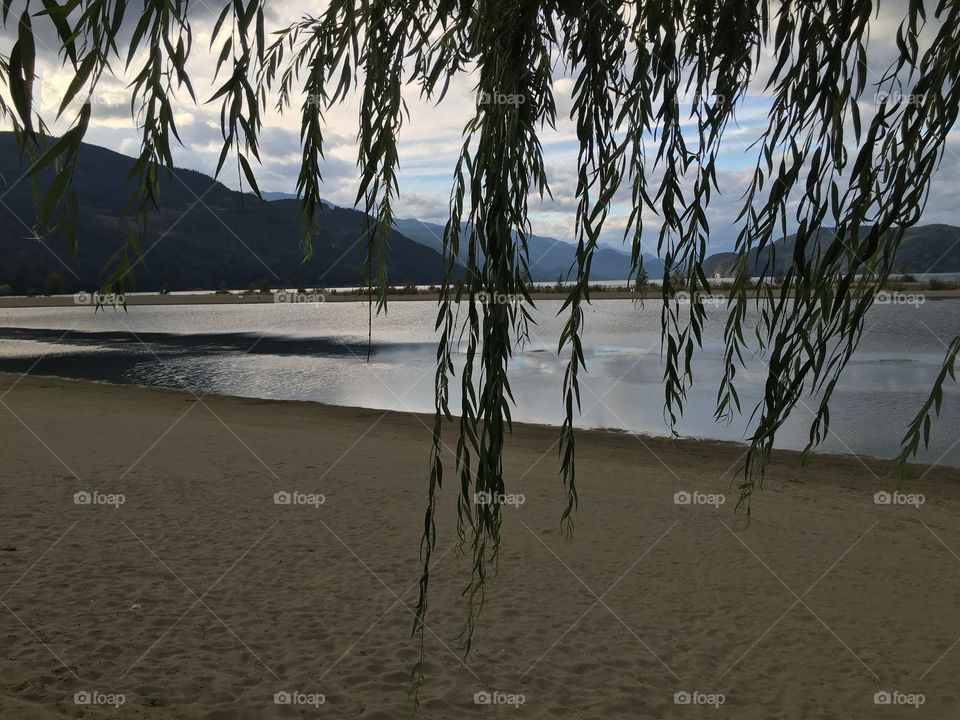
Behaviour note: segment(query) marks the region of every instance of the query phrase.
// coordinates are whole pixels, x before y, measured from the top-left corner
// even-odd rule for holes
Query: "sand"
[[[0,375],[0,468],[0,718],[408,718],[408,675],[418,652],[410,636],[429,441],[428,418],[352,408],[216,397],[197,398],[182,392]],[[425,718],[948,718],[960,716],[960,487],[956,471],[919,468],[903,492],[924,495],[923,505],[876,505],[873,493],[892,487],[889,464],[849,457],[818,456],[802,471],[796,453],[778,454],[749,525],[733,509],[735,468],[743,448],[731,444],[654,439],[618,433],[582,432],[578,443],[581,502],[573,540],[563,540],[557,523],[562,509],[555,429],[517,426],[507,455],[508,491],[525,495],[525,504],[505,509],[502,567],[489,584],[486,612],[466,662],[454,646],[464,616],[459,594],[468,578],[469,562],[454,551],[453,488],[444,489],[427,647],[429,659],[419,714]],[[323,505],[275,505],[279,490],[324,496]],[[675,493],[686,491],[722,495],[723,505],[675,504]],[[121,505],[74,504],[77,492],[99,492],[97,500]],[[284,691],[298,704],[275,704],[275,694]],[[875,705],[878,691],[900,704]]]

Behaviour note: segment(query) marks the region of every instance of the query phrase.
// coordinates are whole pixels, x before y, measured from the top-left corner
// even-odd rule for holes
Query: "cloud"
[[[418,86],[403,89],[408,111],[399,134],[399,183],[401,192],[396,215],[445,222],[454,170],[463,142],[463,129],[476,108],[475,75],[466,73],[453,79],[441,104],[424,99]],[[756,80],[725,134],[718,162],[720,191],[713,196],[708,215],[711,226],[710,251],[730,249],[737,235],[736,219],[759,151],[753,144],[766,127],[772,92],[763,86],[775,63],[770,51],[763,51]],[[177,164],[212,175],[222,146],[219,103],[203,102],[213,93],[215,64],[220,47],[210,48],[210,38],[221,3],[191,3],[193,51],[189,66],[200,104],[194,104],[182,88],[173,93],[177,124],[184,145],[173,150]],[[575,237],[578,144],[575,123],[569,118],[575,81],[566,68],[558,66],[553,81],[557,113],[556,129],[544,128],[540,139],[553,199],[528,198],[534,233],[570,240]],[[358,191],[357,136],[360,108],[358,93],[351,93],[340,106],[325,113],[324,194],[335,204],[352,205]],[[255,168],[261,189],[293,193],[300,170],[300,98],[295,97],[292,108],[281,115],[270,101],[264,111],[264,127],[261,137],[262,163]],[[130,73],[123,73],[124,61],[113,61],[117,76],[105,76],[96,92],[88,141],[128,154],[137,154],[141,140],[130,112]],[[39,15],[34,21],[39,57],[41,108],[55,131],[64,129],[76,108],[67,111],[65,122],[53,119],[74,74],[57,57],[58,38],[50,23]],[[945,161],[934,176],[924,222],[958,223],[955,198],[960,186],[960,139],[951,135]],[[875,81],[897,53],[895,37],[904,8],[881,2],[872,23],[868,56],[871,80]],[[272,0],[266,5],[267,33],[324,10],[311,0]],[[632,208],[628,186],[618,193],[603,235],[603,242],[619,246]],[[656,212],[644,209],[644,245],[655,245],[661,221]],[[663,168],[653,163],[656,146],[651,135],[647,171],[652,189],[661,181]],[[0,33],[0,53],[7,54],[14,41],[14,22]],[[229,160],[220,180],[231,187],[238,187],[238,175]],[[139,17],[131,12],[126,18],[121,37],[128,39]],[[938,28],[931,23],[921,34],[919,45],[926,48]],[[875,97],[865,95],[861,109],[867,122]]]

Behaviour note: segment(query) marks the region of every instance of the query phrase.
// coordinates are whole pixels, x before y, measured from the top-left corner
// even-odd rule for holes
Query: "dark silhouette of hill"
[[[893,265],[894,272],[908,271],[912,273],[960,273],[960,227],[942,224],[934,224],[907,228]],[[791,266],[796,244],[796,235],[790,235],[775,242],[773,254],[767,247],[761,253],[751,252],[753,263],[751,271],[755,276],[765,269],[766,275],[778,275]],[[712,255],[705,261],[704,272],[709,276],[727,277],[732,276],[737,254],[729,252]],[[833,229],[823,228],[817,236],[817,242],[810,244],[806,251],[808,257],[812,256],[820,247],[824,247],[833,236]]]
[[[231,288],[268,285],[277,288],[356,286],[362,283],[364,213],[325,204],[309,261],[300,246],[299,201],[284,193],[266,193],[267,201],[231,189],[201,173],[179,168],[172,179],[161,172],[159,207],[149,212],[146,236],[140,240],[143,256],[128,278],[128,289],[147,291],[213,289],[223,284]],[[84,144],[74,175],[79,198],[78,253],[73,254],[63,233],[56,230],[37,239],[34,182],[24,176],[27,165],[21,158],[12,133],[0,131],[0,287],[7,285],[13,293],[50,290],[64,292],[95,289],[110,273],[114,256],[134,227],[125,207],[134,187],[128,178],[134,159],[94,145]],[[398,220],[390,237],[389,284],[438,284],[443,276],[442,225],[412,220]],[[906,268],[915,273],[960,273],[960,228],[947,225],[910,227],[893,266],[897,270]],[[574,245],[543,236],[530,236],[530,254],[534,281],[551,281],[568,276],[575,256]],[[630,264],[627,254],[607,247],[597,249],[590,274],[594,280],[623,280]],[[706,275],[730,276],[735,260],[735,253],[718,253],[706,259]],[[776,242],[775,262],[767,273],[781,273],[793,255],[795,237],[789,236]],[[662,275],[662,263],[652,255],[645,255],[645,270],[652,279]],[[754,275],[769,263],[770,249],[754,255]],[[40,198],[51,177],[48,171],[35,180]]]
[[[576,274],[576,246],[571,243],[545,236],[529,235],[528,242],[531,278],[537,282],[553,282],[559,278],[572,279]],[[630,267],[630,255],[613,248],[600,246],[594,252],[591,268],[591,280],[626,280]],[[443,225],[412,219],[400,219],[395,222],[397,229],[408,237],[442,253]],[[649,278],[661,278],[663,271],[663,264],[656,256],[644,253],[644,270]],[[459,260],[466,263],[467,249],[462,246]],[[461,230],[466,235],[470,226],[464,222]]]
[[[172,179],[162,171],[158,209],[150,209],[146,237],[140,240],[144,258],[133,270],[131,288],[140,291],[213,289],[224,283],[233,289],[269,283],[271,287],[322,287],[361,285],[365,243],[359,242],[366,217],[361,212],[330,206],[320,216],[311,259],[305,261],[300,241],[299,203],[295,200],[262,201],[250,194],[237,192],[196,171],[177,169]],[[74,175],[79,198],[78,251],[74,256],[63,233],[57,230],[38,241],[34,231],[37,216],[31,179],[21,179],[29,163],[22,161],[12,133],[0,133],[0,242],[3,248],[0,266],[0,285],[9,285],[14,293],[43,289],[53,275],[59,275],[61,292],[95,289],[109,273],[111,260],[132,228],[132,218],[124,211],[135,184],[128,178],[134,159],[100,147],[84,144]],[[443,260],[438,253],[393,231],[387,282],[397,284],[439,282],[443,272]],[[41,192],[52,176],[46,172],[36,181]]]

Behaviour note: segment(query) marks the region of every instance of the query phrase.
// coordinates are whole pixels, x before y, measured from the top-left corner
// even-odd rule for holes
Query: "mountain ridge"
[[[159,207],[148,212],[147,229],[141,245],[143,259],[133,268],[131,290],[209,290],[220,286],[323,287],[362,285],[365,244],[360,241],[367,220],[363,212],[323,202],[311,255],[307,259],[300,245],[299,200],[287,193],[264,193],[265,199],[230,189],[213,178],[193,170],[177,169],[173,178],[160,171]],[[12,132],[0,132],[0,239],[4,247],[0,284],[6,292],[71,292],[98,288],[132,228],[123,208],[135,187],[127,178],[135,159],[102,147],[83,144],[75,171],[75,183],[80,201],[79,252],[74,256],[62,231],[36,238],[35,200],[31,181],[22,177],[28,165],[21,159]],[[442,279],[445,265],[442,255],[443,225],[415,219],[399,219],[389,235],[388,284],[438,284]],[[893,265],[896,271],[960,273],[960,226],[933,224],[909,228]],[[538,283],[570,278],[576,262],[576,247],[568,242],[534,234],[528,238],[532,279]],[[630,265],[627,253],[601,245],[594,253],[590,280],[625,281]],[[706,276],[729,277],[736,254],[722,251],[705,259]],[[793,235],[774,242],[777,264],[768,274],[781,274],[793,253]],[[650,278],[662,277],[662,262],[653,255],[644,254],[644,270]],[[770,250],[753,254],[753,271],[756,275],[770,258]],[[48,172],[39,174],[39,192],[51,179]]]
[[[551,282],[559,279],[568,280],[576,274],[576,246],[571,243],[551,237],[532,234],[527,239],[529,252],[531,279],[536,282]],[[630,254],[606,246],[598,246],[594,252],[591,268],[591,280],[604,281],[626,280],[630,266]],[[397,219],[394,225],[406,236],[438,251],[442,251],[443,225],[415,219]],[[644,254],[644,270],[650,278],[662,278],[663,266],[659,259],[652,255]],[[466,263],[467,249],[462,248],[458,259],[462,264]],[[461,223],[461,231],[465,236],[471,228],[468,223]]]
[[[275,287],[329,287],[362,285],[365,243],[360,242],[367,218],[359,211],[329,206],[319,215],[312,255],[308,259],[300,245],[299,203],[294,200],[265,201],[234,190],[197,171],[177,169],[172,178],[161,170],[158,206],[148,211],[146,233],[141,240],[142,258],[133,269],[131,289],[140,291],[213,289],[222,284],[236,288],[265,284]],[[83,144],[75,170],[74,184],[79,198],[78,251],[74,256],[65,235],[57,229],[40,239],[36,236],[36,211],[31,180],[22,178],[29,164],[20,157],[12,132],[0,133],[0,240],[4,248],[0,282],[16,294],[53,288],[66,292],[98,288],[133,228],[124,208],[135,187],[127,178],[135,160],[96,145]],[[392,250],[388,265],[388,282],[395,284],[430,284],[442,276],[444,265],[441,255],[393,230],[388,240]],[[39,193],[52,180],[49,171],[38,174]]]
[[[960,273],[960,227],[939,223],[927,225],[917,225],[906,229],[893,263],[893,273],[935,274],[940,273]],[[751,251],[751,273],[757,275],[764,271],[768,277],[781,274],[792,265],[796,236],[792,234],[773,242],[774,249],[766,248],[761,252]],[[708,256],[704,264],[704,273],[709,277],[730,277],[737,255],[731,251]],[[822,228],[805,253],[808,258],[813,256],[817,251],[835,232],[835,228]],[[863,228],[861,232],[866,233],[868,228]]]

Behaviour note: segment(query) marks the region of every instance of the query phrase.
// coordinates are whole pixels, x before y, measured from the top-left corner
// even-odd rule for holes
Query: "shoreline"
[[[410,635],[420,573],[419,547],[426,496],[431,417],[299,402],[193,395],[186,391],[3,374],[0,378],[0,462],[6,471],[0,487],[0,635],[5,642],[0,671],[0,716],[46,719],[116,717],[114,705],[78,707],[76,697],[123,697],[123,718],[199,720],[290,717],[300,711],[384,720],[410,715],[409,676],[420,646]],[[951,644],[960,634],[960,574],[951,549],[960,546],[960,484],[956,470],[937,468],[901,488],[921,504],[877,504],[884,462],[843,456],[812,456],[802,469],[797,452],[777,451],[749,518],[735,508],[738,447],[730,443],[645,437],[606,431],[581,431],[577,437],[579,504],[574,535],[566,541],[558,523],[565,507],[554,428],[516,424],[504,451],[506,490],[524,501],[504,507],[499,572],[490,574],[472,651],[465,660],[455,644],[466,614],[461,595],[471,576],[471,556],[455,553],[458,484],[447,452],[448,479],[437,495],[437,547],[432,566],[424,683],[419,718],[492,718],[487,696],[515,699],[505,713],[526,720],[678,717],[677,697],[697,693],[722,698],[722,717],[763,720],[773,717],[874,718],[879,692],[921,693],[925,717],[953,717],[960,709],[954,681],[960,661]],[[278,707],[278,694],[316,699],[317,706]],[[917,717],[914,705],[884,708],[890,717]],[[284,493],[317,502],[277,502]]]
[[[416,419],[423,426],[432,428],[433,414],[362,406],[333,404],[310,400],[260,398],[209,392],[202,395],[189,389],[66,377],[55,375],[24,375],[14,372],[0,371],[0,390],[32,380],[45,384],[54,383],[67,387],[74,385],[126,389],[136,392],[172,394],[185,401],[195,401],[198,395],[203,399],[212,398],[264,406],[299,408],[312,408],[321,413],[369,414],[403,421]],[[633,438],[655,449],[690,447],[691,452],[718,452],[731,456],[744,454],[750,445],[745,441],[723,440],[691,436],[672,437],[642,433],[620,428],[575,427],[577,437],[616,438]],[[861,471],[868,467],[882,477],[894,478],[897,470],[897,460],[856,453],[822,452],[812,449],[809,454],[807,463],[818,460],[854,463]],[[960,468],[917,462],[908,462],[906,482],[919,475],[943,474],[957,480],[960,490]],[[522,437],[529,434],[551,434],[555,439],[559,437],[561,426],[545,423],[513,421],[513,433],[507,435],[507,440],[515,436]],[[804,451],[777,447],[773,452],[776,462],[800,466],[804,456]],[[445,421],[446,432],[455,431],[459,415],[453,414],[454,421]]]
[[[273,294],[265,295],[254,293],[249,295],[233,294],[195,293],[191,294],[131,294],[126,296],[127,305],[132,306],[220,305],[273,304],[296,304],[297,301],[276,301]],[[57,307],[94,307],[89,302],[77,303],[73,296],[0,296],[0,309],[11,309]],[[886,304],[913,304],[916,298],[922,297],[924,301],[960,299],[960,289],[932,290],[913,289],[908,286],[901,290],[885,290],[890,294],[904,297]],[[639,298],[636,293],[619,290],[592,290],[590,300],[642,300],[659,303],[661,297],[652,289],[644,298]],[[436,292],[387,294],[387,303],[404,302],[438,302],[439,296]],[[350,293],[332,293],[327,291],[319,302],[356,302],[366,304],[368,298]],[[533,301],[555,300],[562,301],[566,297],[563,293],[549,292],[535,292],[530,294]],[[703,297],[706,302],[711,301],[725,303],[729,296],[722,294],[716,294]],[[318,302],[314,299],[305,302]]]

